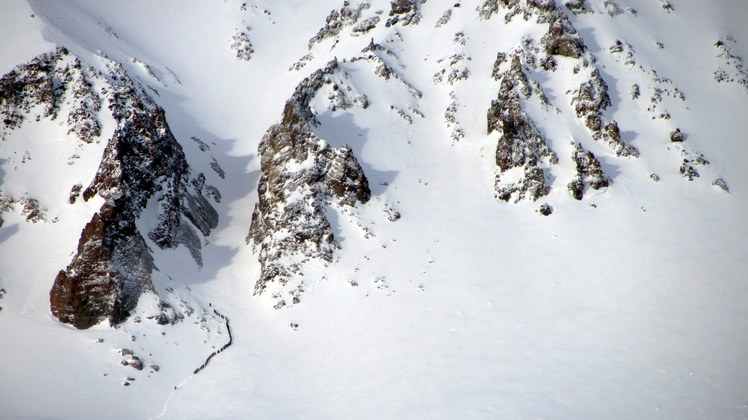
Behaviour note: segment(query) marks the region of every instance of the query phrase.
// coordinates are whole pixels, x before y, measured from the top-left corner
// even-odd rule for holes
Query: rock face
[[[639,157],[639,152],[635,147],[622,141],[619,128],[615,120],[605,124],[603,118],[603,111],[612,105],[608,92],[608,86],[602,78],[598,69],[593,69],[590,78],[581,84],[578,89],[574,91],[571,102],[574,107],[576,115],[583,120],[595,140],[603,140],[618,156],[627,157]]]
[[[389,12],[389,18],[386,23],[386,26],[389,27],[398,24],[405,26],[410,25],[415,25],[419,23],[421,18],[421,14],[420,10],[421,6],[427,0],[391,0],[391,8]]]
[[[302,263],[312,259],[331,262],[336,245],[334,236],[325,212],[325,205],[350,206],[367,202],[371,195],[367,179],[349,147],[333,148],[311,131],[317,120],[309,107],[309,102],[331,72],[337,69],[336,63],[332,63],[301,82],[292,98],[286,103],[281,122],[270,127],[259,146],[262,174],[258,189],[259,201],[254,210],[248,240],[254,244],[261,264],[261,275],[255,286],[255,294],[260,294],[271,288],[278,308],[290,303],[297,303],[304,286],[300,273]]]
[[[5,118],[5,129],[18,127],[33,112],[42,111],[40,117],[55,119],[63,109],[68,109],[67,124],[71,133],[87,144],[102,133],[97,117],[105,102],[116,124],[94,179],[81,195],[87,202],[97,195],[106,201],[84,229],[79,240],[78,252],[66,269],[59,272],[50,293],[51,312],[59,320],[79,328],[87,328],[105,319],[114,325],[124,321],[135,307],[141,294],[153,290],[151,275],[154,263],[145,235],[163,250],[185,244],[199,265],[201,241],[196,229],[206,237],[217,224],[218,215],[201,193],[200,184],[190,179],[190,170],[181,147],[171,133],[164,112],[118,63],[110,63],[109,74],[105,76],[84,65],[63,48],[41,56],[5,75],[0,82],[0,112]],[[144,234],[137,223],[146,206],[153,207],[157,220],[154,229]]]
[[[66,270],[59,272],[50,293],[51,310],[53,315],[62,322],[71,324],[80,329],[89,328],[107,317],[113,325],[124,321],[137,303],[139,296],[146,291],[153,291],[150,275],[154,267],[152,258],[143,237],[137,233],[134,223],[122,214],[113,201],[108,201],[85,227],[81,235],[76,256]],[[124,220],[125,226],[118,224]]]
[[[569,191],[575,199],[579,200],[583,199],[585,187],[587,185],[595,190],[609,186],[609,182],[607,178],[604,174],[600,163],[591,151],[585,151],[581,145],[577,143],[574,145],[573,158],[576,165],[577,174],[567,186]]]
[[[549,148],[544,137],[540,133],[532,120],[523,110],[520,103],[520,93],[528,98],[532,93],[532,89],[522,68],[520,55],[514,55],[505,72],[497,71],[502,67],[502,63],[495,67],[501,86],[497,99],[493,101],[487,115],[487,133],[497,130],[501,132],[496,151],[496,163],[499,169],[495,182],[496,197],[503,201],[527,199],[534,200],[548,194],[550,189],[546,181],[546,175],[541,166],[554,164],[558,161],[555,153]]]
[[[326,18],[326,23],[318,32],[318,33],[309,40],[308,45],[310,50],[315,44],[329,38],[337,36],[346,27],[355,25],[354,33],[360,34],[365,33],[374,28],[379,20],[379,17],[368,19],[360,25],[356,25],[360,19],[363,11],[369,8],[370,4],[365,2],[361,3],[356,6],[351,6],[350,1],[345,0],[340,9],[333,9]]]
[[[38,56],[27,63],[18,66],[0,79],[0,113],[3,119],[3,130],[19,128],[34,111],[42,118],[57,119],[64,104],[68,110],[66,121],[70,133],[75,135],[82,141],[88,143],[101,134],[101,126],[96,116],[101,107],[101,98],[94,92],[90,80],[92,71],[86,68],[64,48],[58,48],[56,51]]]

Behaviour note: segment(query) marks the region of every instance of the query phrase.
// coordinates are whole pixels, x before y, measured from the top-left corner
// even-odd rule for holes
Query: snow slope
[[[203,248],[203,268],[197,268],[184,247],[164,252],[153,246],[159,271],[153,278],[157,292],[188,316],[179,324],[163,326],[134,316],[118,328],[101,325],[81,332],[57,322],[49,312],[49,290],[57,272],[68,264],[83,226],[101,203],[67,205],[70,184],[93,178],[104,144],[78,145],[55,120],[28,124],[0,143],[1,190],[16,197],[27,192],[46,208],[48,222],[28,223],[18,209],[4,213],[0,234],[0,330],[4,363],[0,383],[0,418],[748,418],[748,245],[747,119],[748,89],[735,82],[716,82],[714,74],[720,67],[738,79],[739,71],[714,44],[721,39],[735,56],[748,55],[748,37],[743,29],[748,7],[740,0],[712,4],[672,0],[670,12],[663,1],[618,1],[622,14],[609,13],[612,2],[587,0],[594,13],[569,15],[609,87],[612,104],[603,115],[618,122],[624,140],[640,150],[640,158],[622,158],[592,138],[568,99],[586,75],[571,71],[578,61],[559,56],[556,72],[531,71],[552,104],[547,108],[534,98],[522,101],[560,161],[549,168],[550,193],[536,202],[507,203],[494,198],[496,132],[486,134],[486,112],[501,86],[490,76],[497,51],[513,51],[527,34],[539,39],[547,28],[518,16],[505,25],[503,9],[486,21],[478,18],[478,2],[425,1],[419,24],[385,26],[391,4],[374,0],[361,19],[383,11],[378,26],[362,36],[351,36],[352,26],[308,48],[308,42],[343,1],[233,1],[185,5],[181,2],[45,1],[7,2],[0,6],[0,70],[4,72],[60,45],[100,70],[105,56],[119,63],[142,84],[151,87],[194,171],[202,171],[221,192],[220,223]],[[369,106],[331,109],[325,91],[310,103],[320,123],[315,133],[335,148],[349,143],[369,180],[373,199],[352,209],[329,206],[326,214],[340,247],[330,265],[314,260],[304,266],[305,290],[299,303],[275,311],[273,296],[252,294],[261,266],[246,239],[261,171],[256,149],[267,128],[276,123],[298,83],[336,57],[351,77],[345,82],[368,97]],[[571,140],[580,142],[598,158],[612,185],[575,200],[565,186],[574,174]],[[398,58],[385,57],[403,80],[422,93],[419,99],[404,83],[376,76],[372,62],[352,61],[371,40],[389,47]],[[471,76],[453,83],[433,79],[453,54],[463,54]],[[711,164],[697,166],[701,176],[690,182],[679,173],[684,151],[703,154]],[[235,58],[231,37],[245,28],[254,50],[249,62]],[[213,308],[230,318],[234,343],[193,376],[208,355],[229,341],[226,327]],[[142,371],[121,364],[123,348],[132,349],[147,365]],[[670,143],[669,133],[677,127],[687,134],[684,143]],[[456,103],[455,123],[450,126],[443,115],[452,102]],[[550,203],[554,213],[546,217],[536,213],[541,203]],[[154,302],[142,298],[137,314],[147,314]],[[617,39],[629,44],[620,54],[609,52]],[[298,71],[288,69],[308,53],[313,56]],[[662,89],[663,100],[650,112],[656,89]],[[210,168],[213,158],[225,172],[225,180]],[[711,184],[720,177],[728,184],[729,193]],[[631,85],[640,85],[641,98],[631,99]],[[402,218],[390,222],[386,209],[395,209]],[[453,142],[454,127],[462,128],[465,136]],[[436,27],[446,10],[452,10],[449,21]],[[74,166],[67,163],[72,153],[81,155]],[[625,63],[629,48],[636,64]],[[210,147],[203,152],[193,135]]]

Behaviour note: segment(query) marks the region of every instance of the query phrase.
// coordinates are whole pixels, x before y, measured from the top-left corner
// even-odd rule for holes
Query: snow
[[[70,186],[92,178],[104,143],[78,146],[58,121],[28,122],[0,145],[0,180],[3,192],[35,196],[58,223],[26,223],[18,211],[4,213],[0,235],[0,287],[8,291],[0,301],[0,331],[4,360],[0,388],[1,415],[10,418],[627,418],[741,418],[748,416],[748,275],[747,168],[748,96],[741,86],[713,81],[719,61],[714,43],[729,34],[737,39],[734,54],[748,56],[748,40],[743,29],[748,9],[741,0],[712,4],[672,0],[675,11],[667,14],[656,1],[630,0],[638,15],[569,14],[597,60],[614,102],[604,118],[618,120],[624,139],[642,151],[639,159],[618,158],[602,143],[594,142],[571,108],[566,90],[577,89],[585,74],[571,75],[575,60],[558,57],[559,71],[535,74],[559,113],[531,101],[527,109],[561,160],[551,168],[552,192],[537,202],[503,203],[494,198],[496,134],[485,134],[485,114],[499,87],[489,75],[497,52],[513,49],[527,32],[539,39],[543,30],[517,16],[505,27],[502,12],[487,21],[477,20],[477,2],[462,2],[445,26],[433,26],[454,1],[425,2],[420,25],[384,27],[390,2],[376,0],[361,19],[383,10],[378,28],[356,38],[345,27],[334,50],[332,37],[312,47],[313,59],[298,72],[287,69],[307,53],[307,43],[341,1],[250,1],[245,12],[237,1],[185,6],[180,2],[6,2],[0,12],[0,68],[3,72],[61,44],[101,71],[105,54],[152,88],[193,168],[221,191],[220,224],[203,245],[203,268],[198,268],[184,247],[163,252],[150,242],[159,271],[154,272],[155,291],[178,311],[195,310],[180,324],[161,326],[143,316],[156,311],[147,296],[136,311],[144,317],[115,329],[102,325],[81,332],[58,323],[49,313],[49,292],[56,273],[70,262],[81,230],[101,202],[67,204]],[[252,296],[260,265],[245,241],[260,175],[256,148],[266,129],[276,122],[297,83],[337,55],[338,60],[359,56],[371,38],[393,50],[403,67],[391,66],[424,95],[416,100],[405,84],[377,77],[370,62],[343,63],[355,93],[368,96],[370,107],[330,111],[323,93],[312,102],[321,124],[314,133],[335,148],[349,143],[369,179],[373,200],[352,210],[332,208],[327,212],[340,248],[331,266],[313,261],[304,267],[308,286],[297,305],[274,311],[271,296]],[[599,158],[612,184],[576,202],[564,187],[573,174],[570,141],[580,141]],[[666,95],[658,107],[672,114],[671,120],[654,119],[648,110],[653,68],[686,94],[685,102]],[[705,155],[711,165],[698,167],[701,177],[689,182],[677,172],[683,158],[667,135],[678,126],[688,136],[682,147]],[[440,60],[459,51],[469,56],[470,77],[453,85],[431,81]],[[457,116],[466,137],[453,143],[443,119],[453,89],[459,104]],[[255,52],[249,61],[235,59],[231,37],[246,26]],[[195,376],[191,373],[229,338],[213,308],[230,318],[235,342]],[[130,348],[160,371],[122,366],[121,348]],[[636,66],[606,51],[618,39],[632,44]],[[389,107],[423,112],[410,125]],[[225,181],[209,168],[213,156],[226,173]],[[546,201],[555,211],[546,218],[535,212]],[[633,83],[641,85],[642,97],[632,101],[629,92]],[[710,184],[718,177],[728,182],[729,194]],[[33,159],[23,165],[14,158],[28,149]],[[398,221],[387,220],[386,207],[402,213]],[[459,30],[465,31],[466,46],[452,43]],[[66,160],[79,147],[81,158],[71,167]],[[211,146],[201,152],[192,135]],[[587,1],[593,9],[603,10],[602,1]],[[103,139],[112,127],[103,121]]]

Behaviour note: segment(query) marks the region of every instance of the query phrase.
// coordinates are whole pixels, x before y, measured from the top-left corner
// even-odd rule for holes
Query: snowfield
[[[748,56],[748,5],[743,1],[585,0],[589,13],[575,13],[558,1],[597,62],[581,67],[582,58],[555,56],[556,71],[524,67],[535,93],[519,97],[524,111],[558,157],[558,164],[542,163],[549,192],[536,201],[496,199],[496,182],[519,183],[522,167],[499,175],[495,158],[500,132],[487,133],[487,113],[501,86],[491,74],[498,52],[513,53],[529,36],[537,48],[549,25],[519,14],[506,23],[506,5],[484,20],[476,10],[484,1],[416,1],[419,22],[386,24],[391,7],[387,0],[370,0],[358,21],[379,22],[364,34],[343,23],[339,33],[309,45],[333,9],[343,8],[343,0],[226,1],[189,4],[174,0],[150,2],[8,0],[0,4],[0,75],[60,45],[101,74],[115,61],[160,104],[193,172],[220,191],[218,227],[202,240],[202,267],[184,245],[166,251],[147,238],[156,266],[152,276],[155,291],[143,293],[129,320],[113,328],[107,321],[83,331],[61,323],[50,314],[50,290],[58,272],[70,264],[83,229],[105,200],[68,201],[72,185],[92,183],[115,122],[101,112],[102,135],[89,145],[69,133],[64,119],[28,118],[19,129],[0,128],[0,191],[16,200],[6,211],[0,207],[0,418],[142,419],[347,418],[748,419],[748,70],[739,58]],[[275,309],[280,298],[272,293],[252,294],[262,269],[256,248],[246,242],[262,174],[258,146],[269,127],[281,121],[286,103],[300,82],[335,58],[341,67],[308,103],[318,122],[313,133],[335,149],[348,144],[369,181],[371,200],[351,206],[325,203],[325,214],[337,242],[332,262],[288,258],[287,265],[300,264],[301,302]],[[612,105],[602,111],[604,122],[617,121],[623,142],[637,148],[640,157],[621,157],[604,141],[596,141],[569,99],[596,67],[606,83]],[[579,171],[572,157],[575,141],[594,154],[611,185],[596,190],[587,185],[580,201],[573,198],[566,186]],[[183,319],[171,325],[157,323],[160,297]],[[44,216],[37,222],[26,221],[22,197],[36,198]],[[233,37],[243,30],[253,49],[248,61],[237,57]],[[137,225],[146,231],[155,224],[155,203],[150,201]],[[232,343],[195,375],[208,356],[230,341],[226,323],[214,310],[230,319]],[[372,41],[386,47],[370,59],[361,51]],[[700,174],[691,181],[681,173],[686,158]],[[377,73],[380,60],[396,72],[391,78]],[[467,78],[447,79],[454,68],[469,69]],[[678,127],[685,135],[684,142],[672,142],[669,134]],[[296,161],[290,172],[303,172],[313,161]],[[553,209],[548,217],[537,212],[545,202]]]

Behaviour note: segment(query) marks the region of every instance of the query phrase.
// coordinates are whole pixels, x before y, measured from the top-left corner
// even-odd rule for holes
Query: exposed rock
[[[575,14],[579,14],[592,13],[592,11],[587,6],[584,0],[570,0],[565,3],[566,7]]]
[[[499,0],[484,0],[484,2],[479,6],[476,9],[480,18],[484,20],[490,19],[494,14],[498,13],[499,7]]]
[[[358,203],[367,203],[371,194],[367,179],[349,147],[334,149],[312,132],[312,127],[318,123],[308,104],[331,74],[339,68],[335,61],[303,81],[285,107],[281,122],[270,127],[259,146],[262,174],[258,188],[259,201],[254,210],[248,240],[253,243],[261,264],[261,274],[255,286],[255,294],[260,294],[273,284],[273,295],[277,300],[276,307],[283,307],[287,301],[297,303],[304,284],[300,271],[302,263],[310,258],[331,262],[336,244],[331,227],[325,213],[325,207],[328,202],[336,206],[354,206]]]
[[[390,18],[387,21],[385,25],[389,27],[399,23],[404,26],[411,25],[416,25],[420,22],[421,16],[420,10],[421,6],[427,0],[391,0],[391,9],[389,13]]]
[[[366,2],[360,3],[357,7],[352,7],[349,0],[345,0],[341,8],[332,10],[326,18],[326,25],[320,29],[317,34],[310,39],[308,45],[310,50],[315,44],[329,38],[337,36],[346,27],[355,25],[361,17],[363,11],[369,8],[370,4]],[[379,16],[374,16],[363,21],[354,27],[354,33],[358,35],[365,33],[374,28],[379,21]]]
[[[454,54],[447,59],[441,59],[436,62],[444,66],[441,70],[434,74],[433,79],[434,83],[440,83],[445,82],[452,85],[459,81],[466,80],[470,75],[470,71],[467,66],[468,62],[472,59],[462,54]]]
[[[675,128],[677,129],[673,131],[670,134],[670,138],[671,142],[683,142],[684,140],[684,135],[679,128]]]
[[[450,8],[451,9],[447,9],[437,22],[436,21],[435,27],[438,28],[446,24],[450,21],[452,14],[452,9]]]
[[[399,220],[401,217],[401,213],[398,211],[392,208],[389,207],[385,209],[385,213],[388,220],[392,222]]]
[[[250,29],[248,26],[245,31],[241,31],[236,33],[232,38],[232,43],[230,48],[236,52],[236,57],[241,60],[248,61],[250,60],[254,51],[253,46],[249,38],[248,33]]]
[[[101,98],[94,92],[90,79],[94,70],[84,66],[64,48],[58,48],[56,51],[38,56],[26,64],[19,65],[0,79],[0,114],[3,118],[4,129],[18,128],[29,116],[56,119],[63,104],[69,104],[69,112],[66,119],[69,133],[76,135],[80,140],[89,143],[101,134],[101,126],[96,116],[101,106]]]
[[[580,58],[586,49],[583,38],[578,33],[571,23],[567,15],[559,9],[556,9],[552,2],[543,10],[547,12],[538,19],[538,22],[549,22],[549,30],[541,40],[541,44],[547,54],[564,56],[574,58]]]
[[[122,362],[125,364],[136,369],[137,370],[143,370],[144,366],[144,365],[141,359],[137,356],[133,356],[128,359]]]
[[[553,210],[551,206],[549,204],[545,203],[541,205],[538,211],[541,215],[546,216],[552,214]]]
[[[26,221],[30,222],[35,223],[42,221],[46,221],[46,209],[41,207],[38,200],[34,198],[28,196],[24,196],[18,201],[21,206],[21,213],[26,217]]]
[[[609,186],[609,182],[607,178],[604,174],[600,163],[592,152],[584,150],[580,144],[576,143],[574,145],[573,159],[575,160],[577,174],[567,186],[570,192],[575,199],[580,200],[583,198],[585,186],[588,185],[595,190]]]
[[[217,213],[189,182],[189,170],[182,150],[167,125],[164,113],[145,92],[128,77],[121,65],[111,63],[108,78],[83,65],[63,47],[54,52],[42,55],[14,69],[0,80],[0,112],[12,121],[6,128],[18,127],[29,115],[37,114],[37,118],[56,118],[65,103],[71,110],[66,121],[70,132],[86,143],[101,135],[97,115],[104,96],[116,125],[93,182],[82,194],[85,201],[97,194],[105,199],[105,203],[83,230],[76,255],[66,270],[60,271],[50,292],[51,312],[61,321],[82,328],[87,328],[105,319],[116,325],[126,319],[142,293],[153,290],[150,278],[153,260],[145,240],[135,223],[151,198],[157,208],[158,224],[148,235],[161,248],[173,248],[182,243],[188,247],[199,263],[200,241],[191,225],[197,227],[204,236],[217,224]],[[33,198],[25,197],[20,201],[28,220],[35,221],[44,219],[44,211]],[[71,189],[70,200],[74,202],[83,186]]]
[[[112,201],[108,201],[85,227],[80,239],[76,256],[67,270],[59,271],[50,294],[51,311],[54,316],[62,322],[71,324],[80,329],[89,328],[107,317],[113,325],[124,321],[137,303],[139,297],[143,292],[154,290],[149,276],[153,268],[152,258],[142,237],[137,233],[134,220],[123,220],[122,214]]]
[[[493,101],[487,115],[487,133],[497,130],[501,132],[496,152],[496,161],[499,171],[495,183],[497,198],[503,201],[515,200],[515,202],[525,198],[532,200],[547,195],[550,189],[547,184],[543,166],[555,164],[557,160],[555,153],[551,150],[531,119],[523,110],[520,101],[520,93],[526,96],[531,94],[532,90],[523,71],[519,55],[515,55],[508,69],[500,75],[501,87],[497,99]]]
[[[700,177],[700,173],[697,169],[697,166],[709,165],[710,163],[703,155],[686,147],[683,142],[671,142],[671,147],[680,152],[680,153],[683,158],[679,171],[682,176],[692,182],[696,178]]]
[[[608,87],[597,69],[593,69],[590,78],[581,84],[579,88],[573,92],[571,102],[574,107],[576,115],[583,120],[595,140],[603,140],[618,156],[629,157],[639,157],[639,152],[635,147],[622,141],[619,128],[615,120],[604,125],[603,111],[612,105],[608,92]]]
[[[82,184],[77,184],[72,187],[70,192],[69,195],[69,202],[70,204],[74,204],[79,196],[82,190]]]
[[[717,57],[720,59],[720,65],[714,73],[714,79],[719,83],[735,83],[742,86],[748,93],[748,69],[744,65],[744,59],[733,51],[738,48],[736,39],[729,35],[724,40],[720,40],[714,44],[718,51]]]

